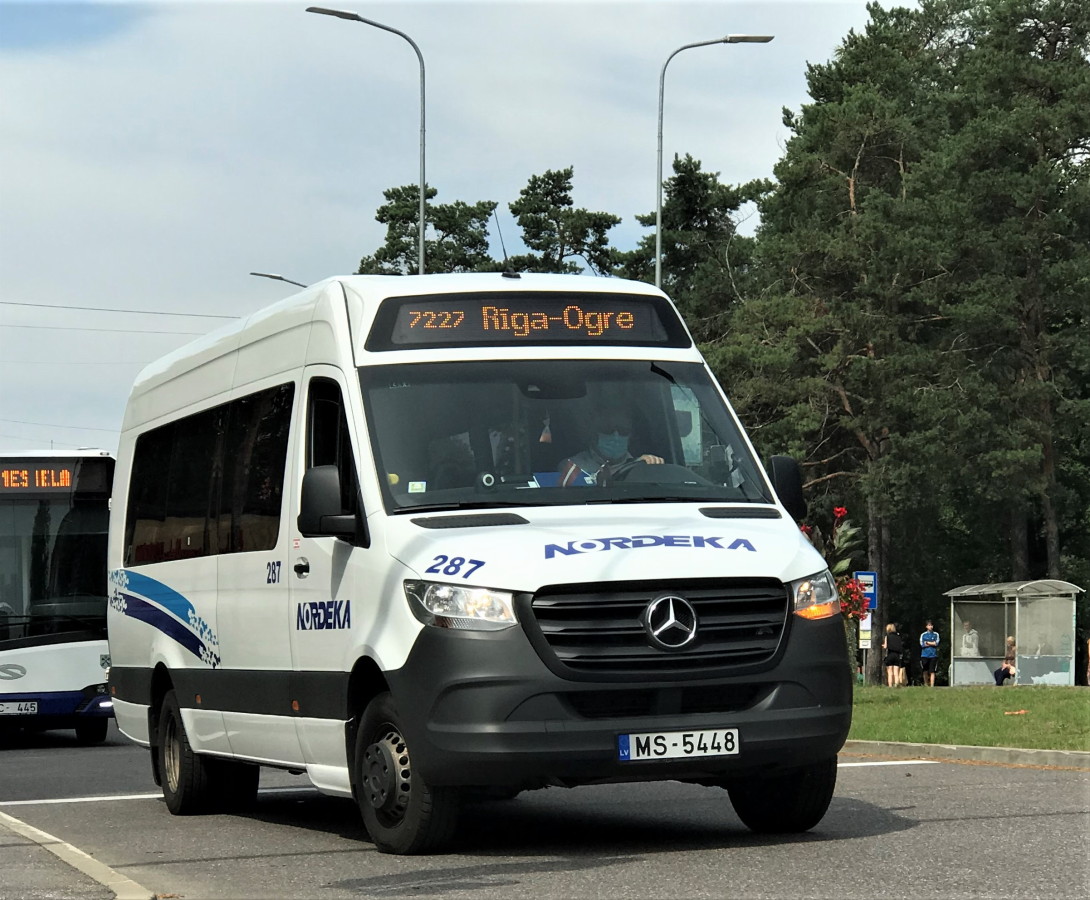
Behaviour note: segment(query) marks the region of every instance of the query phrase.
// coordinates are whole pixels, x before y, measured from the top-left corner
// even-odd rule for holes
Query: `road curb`
[[[10,815],[0,812],[0,826],[31,841],[113,892],[117,900],[153,900],[154,893],[95,859],[83,851]]]
[[[1090,770],[1090,752],[1059,750],[1046,750],[918,743],[850,740],[845,743],[842,752],[852,754],[933,759],[947,759],[1016,765],[1044,766],[1085,770]]]

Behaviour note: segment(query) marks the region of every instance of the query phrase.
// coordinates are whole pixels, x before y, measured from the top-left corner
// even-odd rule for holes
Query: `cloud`
[[[415,53],[400,37],[361,24],[304,13],[305,3],[0,4],[0,301],[243,315],[284,295],[290,287],[247,275],[269,270],[306,283],[352,270],[384,241],[384,229],[373,218],[385,188],[416,183],[419,175],[419,76]],[[573,165],[575,204],[622,216],[613,242],[628,249],[645,233],[633,216],[654,211],[658,78],[665,58],[677,47],[729,32],[776,33],[769,45],[714,45],[680,53],[668,66],[664,110],[664,170],[675,154],[690,153],[729,183],[770,176],[786,138],[779,111],[805,102],[804,63],[828,59],[849,28],[866,22],[865,3],[621,2],[420,2],[341,4],[412,35],[426,59],[426,176],[441,202],[495,200],[508,252],[517,245],[517,228],[507,209],[531,175]],[[26,325],[187,331],[215,325],[210,321],[0,307],[0,450],[56,440],[85,444],[80,431],[13,425],[13,420],[116,429],[135,370],[188,338],[166,335],[13,328]],[[117,439],[109,433],[87,432],[110,450]]]

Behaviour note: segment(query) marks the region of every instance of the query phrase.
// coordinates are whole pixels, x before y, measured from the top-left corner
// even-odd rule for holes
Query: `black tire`
[[[384,693],[375,697],[365,709],[357,735],[354,759],[357,800],[365,826],[372,841],[380,852],[409,855],[435,851],[449,841],[456,827],[460,793],[455,788],[430,786],[411,765],[410,750],[403,733],[400,716],[390,694]]]
[[[760,833],[789,833],[804,832],[815,826],[824,816],[830,804],[836,784],[837,764],[835,758],[787,772],[773,775],[753,776],[731,782],[727,787],[732,804],[738,816],[749,829]]]
[[[175,692],[171,690],[165,695],[160,709],[158,735],[159,770],[161,775],[163,795],[167,806],[171,813],[177,815],[189,815],[207,812],[213,808],[215,789],[212,760],[193,751],[186,734]]]
[[[102,743],[106,738],[110,719],[103,717],[89,718],[77,722],[74,726],[77,742],[82,745],[88,745]]]

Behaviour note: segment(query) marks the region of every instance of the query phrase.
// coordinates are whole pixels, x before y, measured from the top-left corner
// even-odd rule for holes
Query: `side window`
[[[685,464],[689,466],[700,466],[704,460],[703,438],[699,404],[692,392],[684,390],[677,385],[672,385],[671,392],[677,431],[681,441]]]
[[[168,424],[138,437],[134,450],[127,511],[125,564],[131,566],[224,553],[274,548],[279,531],[294,385],[290,384],[260,392]]]
[[[218,551],[217,522],[214,517],[217,504],[218,465],[222,457],[222,444],[226,409],[222,406],[189,417],[174,424],[171,458],[167,476],[167,492],[166,515],[163,528],[164,561],[213,555]]]
[[[136,442],[130,476],[125,538],[125,566],[132,566],[160,562],[164,557],[163,528],[166,517],[167,470],[170,462],[174,425],[169,424],[139,436]]]
[[[279,529],[294,385],[288,384],[238,399],[230,404],[227,440],[220,505],[219,553],[271,550],[276,545]]]
[[[315,378],[310,383],[308,396],[306,462],[307,468],[326,465],[335,465],[339,469],[342,494],[342,514],[355,514],[358,510],[358,489],[350,435],[340,388],[336,382],[322,378]]]

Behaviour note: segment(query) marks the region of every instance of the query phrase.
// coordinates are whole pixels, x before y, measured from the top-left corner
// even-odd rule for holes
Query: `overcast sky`
[[[250,271],[274,272],[304,283],[356,271],[360,257],[380,247],[385,231],[373,218],[385,188],[419,182],[419,67],[411,46],[397,36],[362,24],[304,13],[307,1],[71,3],[0,1],[0,452],[93,445],[113,452],[129,386],[142,365],[225,320],[191,315],[242,316],[288,294],[289,285],[249,276]],[[409,34],[420,47],[426,67],[426,170],[439,202],[495,200],[506,250],[517,249],[517,227],[507,208],[532,175],[573,165],[575,205],[623,217],[611,234],[615,246],[630,250],[644,232],[633,217],[655,210],[658,79],[664,61],[678,47],[732,33],[775,34],[768,45],[712,45],[679,53],[667,69],[664,111],[664,170],[675,154],[690,153],[729,184],[770,176],[788,136],[780,112],[806,103],[805,63],[828,61],[848,31],[867,22],[864,0],[719,0],[702,4],[680,0],[494,0],[401,0],[381,3],[327,0]],[[104,309],[190,314],[175,316],[95,311]]]

